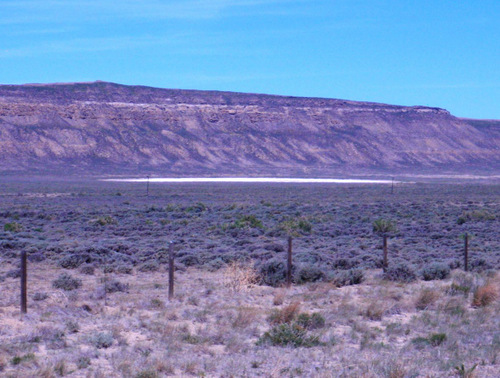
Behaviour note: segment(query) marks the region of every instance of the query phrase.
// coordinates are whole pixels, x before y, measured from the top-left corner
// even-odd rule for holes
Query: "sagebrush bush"
[[[108,293],[123,292],[128,292],[129,288],[129,283],[125,284],[115,279],[105,283],[106,292]]]
[[[348,270],[343,270],[334,272],[330,279],[337,287],[341,287],[351,285],[356,285],[361,283],[364,279],[364,275],[363,270],[359,269],[350,269]]]
[[[62,258],[58,261],[58,265],[66,269],[73,269],[77,268],[83,264],[90,261],[89,256],[85,256],[76,254],[72,255],[69,255]]]
[[[294,282],[298,284],[303,284],[308,282],[312,282],[321,281],[325,279],[326,275],[322,268],[317,265],[301,264],[295,271],[294,278]]]
[[[425,281],[446,279],[450,274],[451,270],[448,264],[441,263],[433,263],[424,267],[421,271],[421,276]]]
[[[110,333],[104,333],[100,332],[93,335],[90,339],[90,343],[94,346],[99,349],[108,348],[112,346],[114,339],[113,340],[113,335]]]
[[[66,291],[69,291],[77,289],[82,286],[82,282],[80,279],[74,278],[70,275],[67,273],[62,273],[57,279],[52,282],[53,287],[58,289],[62,289]]]
[[[119,264],[121,265],[117,265],[115,271],[116,273],[125,274],[132,274],[133,269],[132,266],[123,264]]]
[[[160,264],[156,261],[153,260],[145,262],[137,267],[137,270],[141,272],[154,272],[159,270],[160,268]]]
[[[389,266],[383,275],[383,278],[390,281],[405,282],[414,282],[417,278],[416,272],[412,266],[404,263],[400,263],[392,266]]]
[[[93,265],[89,264],[85,264],[80,267],[80,273],[88,275],[94,275],[95,271],[95,267]]]
[[[258,272],[261,283],[274,287],[282,285],[286,279],[286,264],[284,259],[275,258],[256,264],[256,271]]]

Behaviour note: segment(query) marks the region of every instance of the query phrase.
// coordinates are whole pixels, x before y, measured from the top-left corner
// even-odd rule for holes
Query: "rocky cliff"
[[[456,118],[443,109],[417,106],[409,107],[331,99],[289,97],[208,91],[174,90],[96,82],[71,84],[0,86],[0,172],[68,174],[99,174],[214,175],[342,176],[379,173],[498,173],[500,169],[500,121],[471,120]]]

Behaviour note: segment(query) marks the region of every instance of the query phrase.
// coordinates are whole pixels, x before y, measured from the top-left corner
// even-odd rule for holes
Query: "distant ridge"
[[[147,174],[169,176],[260,176],[323,177],[383,174],[498,174],[500,170],[500,121],[457,118],[444,109],[420,106],[402,106],[334,99],[296,97],[228,92],[169,89],[124,85],[98,81],[89,83],[75,83],[0,85],[0,173],[71,175],[134,175]]]

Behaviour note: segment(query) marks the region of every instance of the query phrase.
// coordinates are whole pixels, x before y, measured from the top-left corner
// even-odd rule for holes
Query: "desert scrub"
[[[229,225],[229,228],[231,229],[238,228],[236,229],[243,228],[251,228],[264,229],[264,226],[261,220],[260,220],[254,215],[244,215],[236,220],[235,222]]]
[[[325,319],[320,313],[316,312],[315,312],[311,314],[307,313],[301,313],[297,316],[296,323],[301,326],[308,330],[311,330],[323,328],[325,325]]]
[[[137,267],[137,270],[141,272],[155,272],[159,270],[160,268],[160,264],[156,261],[153,260],[145,262]]]
[[[307,335],[307,329],[296,323],[287,324],[289,323],[285,323],[274,326],[270,331],[264,333],[257,342],[257,345],[270,344],[276,346],[310,347],[319,345],[321,344],[317,336],[311,336]]]
[[[79,279],[75,278],[70,275],[66,273],[63,273],[56,279],[51,283],[53,287],[58,289],[62,289],[66,291],[69,291],[77,289],[82,286],[82,281]]]
[[[341,287],[351,285],[356,285],[361,283],[364,279],[364,275],[363,270],[356,268],[353,269],[337,271],[330,275],[329,280],[334,283],[337,287]]]
[[[128,292],[129,288],[129,284],[128,283],[126,284],[119,281],[115,279],[112,280],[108,282],[106,280],[104,283],[106,292],[108,293],[123,292]]]
[[[432,263],[422,269],[421,274],[422,277],[425,281],[446,279],[450,274],[450,269],[449,265],[442,263]]]
[[[100,332],[93,335],[90,339],[90,343],[98,349],[108,348],[112,346],[114,339],[113,340],[113,335],[110,333],[104,333]]]
[[[388,267],[384,273],[383,278],[390,281],[405,282],[407,283],[415,281],[417,278],[414,268],[410,265],[404,263],[400,263],[393,266]]]
[[[4,231],[9,232],[19,232],[23,230],[23,226],[21,224],[14,222],[10,222],[12,223],[6,223],[4,226]]]
[[[496,219],[495,215],[486,210],[475,210],[473,211],[469,211],[463,212],[463,213],[457,220],[457,224],[461,225],[467,222],[474,221],[491,221]]]
[[[439,297],[439,296],[438,292],[432,289],[426,288],[425,287],[420,293],[416,300],[415,305],[416,309],[419,310],[424,310],[428,308],[428,307],[436,302]]]
[[[288,235],[297,236],[301,233],[307,234],[311,233],[312,229],[312,225],[309,221],[304,218],[298,219],[292,219],[281,222],[278,226],[279,229],[287,233]]]
[[[94,224],[97,225],[101,226],[117,224],[117,221],[111,216],[102,216],[104,217],[100,217],[93,221]]]
[[[259,274],[260,282],[267,285],[276,287],[284,283],[286,279],[286,265],[284,259],[277,258],[273,258],[266,261],[262,262],[256,264],[256,270]]]
[[[298,284],[303,284],[309,282],[323,281],[325,279],[326,275],[322,268],[318,265],[306,264],[302,264],[295,270],[294,277],[294,282]]]

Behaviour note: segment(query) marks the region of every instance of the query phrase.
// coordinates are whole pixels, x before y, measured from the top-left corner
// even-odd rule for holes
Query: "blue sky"
[[[455,0],[328,0],[119,0],[0,0],[0,84],[89,81],[99,80],[169,88],[200,89],[336,98],[406,105],[425,105],[445,108],[462,117],[500,119],[500,0],[467,1]]]

